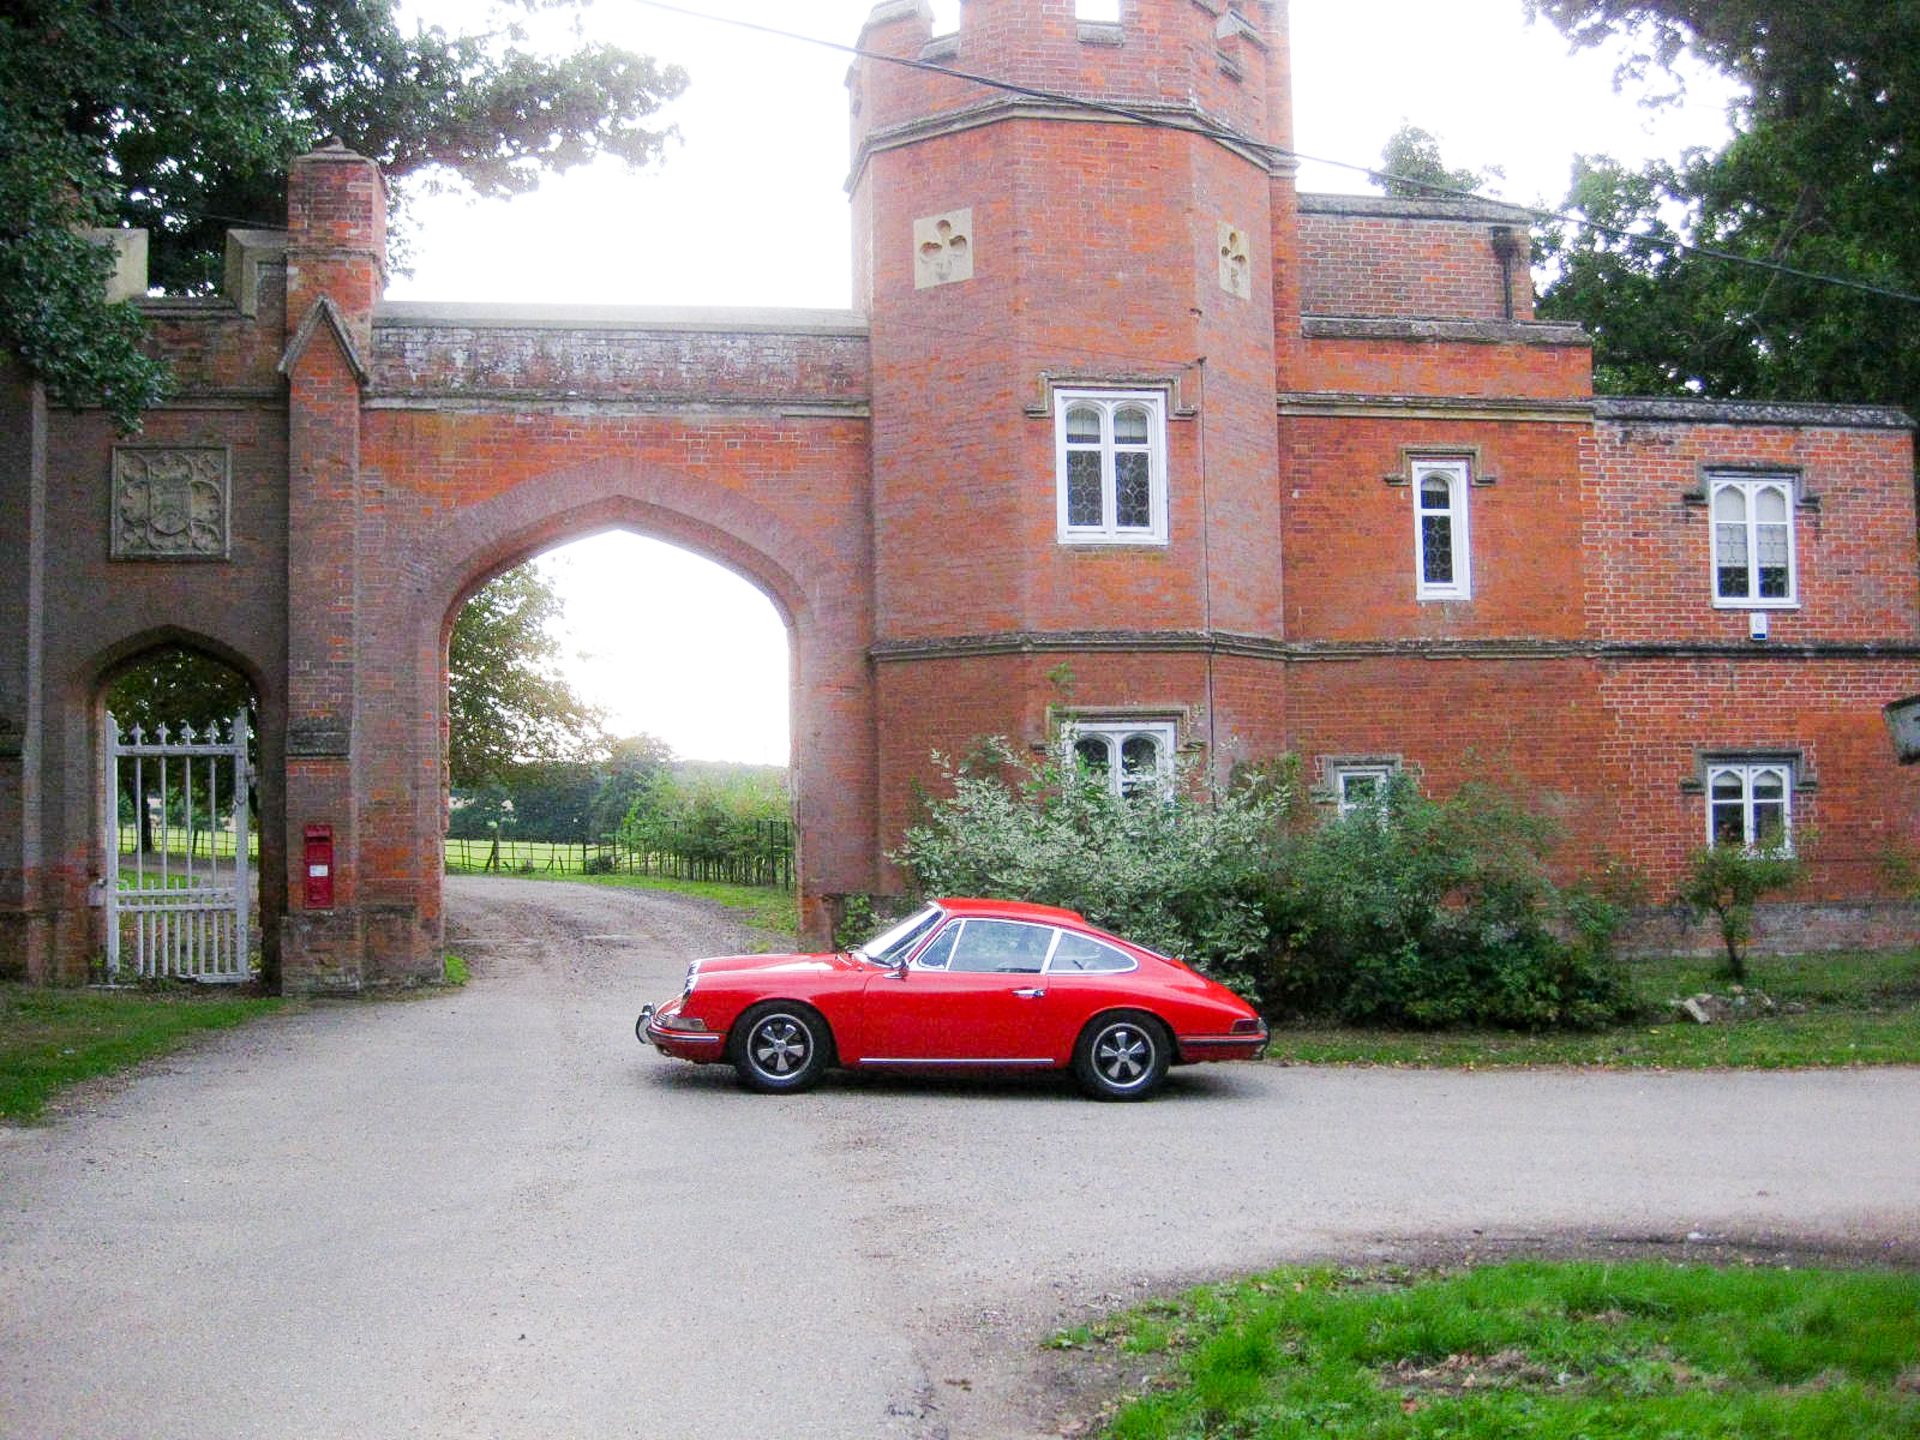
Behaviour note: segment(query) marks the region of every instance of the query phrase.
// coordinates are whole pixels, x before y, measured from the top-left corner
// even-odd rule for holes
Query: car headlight
[[[653,1018],[653,1025],[660,1030],[671,1031],[706,1032],[709,1027],[704,1019],[683,1014],[673,1007],[668,1007],[662,1012],[657,1013]]]

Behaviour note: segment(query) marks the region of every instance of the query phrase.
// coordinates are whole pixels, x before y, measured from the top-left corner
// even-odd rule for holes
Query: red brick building
[[[1920,688],[1920,607],[1909,421],[1880,409],[1595,398],[1585,335],[1533,319],[1526,214],[1493,203],[1298,194],[1292,176],[1284,6],[1252,0],[1128,0],[1121,24],[1078,22],[1071,0],[968,0],[959,33],[936,38],[919,0],[888,0],[868,19],[865,50],[992,78],[991,86],[863,57],[852,68],[855,312],[678,312],[385,303],[384,193],[373,165],[335,149],[296,162],[288,234],[235,233],[223,296],[147,303],[183,392],[128,443],[99,414],[52,412],[24,375],[0,384],[9,440],[0,470],[0,967],[73,979],[98,942],[100,696],[114,673],[157,644],[189,642],[245,672],[261,699],[263,925],[289,988],[355,987],[433,974],[440,959],[445,637],[461,602],[489,577],[564,539],[625,526],[701,551],[759,584],[793,635],[794,776],[805,920],[819,934],[835,895],[877,889],[930,758],[996,732],[1038,746],[1067,726],[1122,779],[1188,751],[1213,768],[1295,751],[1322,805],[1351,803],[1397,768],[1439,794],[1480,773],[1517,785],[1562,820],[1576,862],[1605,856],[1644,871],[1657,898],[1708,835],[1818,835],[1806,891],[1773,919],[1790,943],[1884,943],[1915,934],[1886,862],[1920,844],[1920,794],[1887,743],[1880,705]],[[126,469],[182,456],[220,480],[220,522],[189,547],[127,521]],[[306,904],[298,848],[313,824],[330,827],[337,866],[331,906]]]

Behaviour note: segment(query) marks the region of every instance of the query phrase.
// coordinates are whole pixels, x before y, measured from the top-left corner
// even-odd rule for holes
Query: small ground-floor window
[[[1103,776],[1116,794],[1129,795],[1147,786],[1165,786],[1171,774],[1176,741],[1176,723],[1171,720],[1131,720],[1073,719],[1068,726],[1075,758],[1090,771]]]
[[[1792,766],[1780,761],[1726,762],[1709,764],[1706,777],[1708,843],[1738,845],[1754,851],[1790,850],[1792,841]]]

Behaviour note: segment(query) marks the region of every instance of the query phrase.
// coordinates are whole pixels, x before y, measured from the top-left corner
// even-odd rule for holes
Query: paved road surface
[[[1055,1325],[1186,1279],[1312,1255],[1368,1253],[1422,1238],[1769,1236],[1883,1252],[1920,1245],[1920,1071],[1742,1074],[1433,1073],[1224,1066],[1177,1073],[1162,1098],[1142,1107],[1093,1105],[1049,1077],[965,1084],[838,1076],[801,1098],[749,1097],[722,1071],[670,1063],[637,1047],[630,1027],[639,1002],[672,994],[687,956],[738,947],[744,938],[711,910],[684,900],[585,887],[474,879],[450,882],[451,914],[475,978],[464,992],[384,1005],[328,1004],[231,1034],[83,1098],[49,1127],[0,1131],[0,1434],[9,1440],[442,1436],[988,1440],[1048,1433],[1060,1402],[1033,1342]]]

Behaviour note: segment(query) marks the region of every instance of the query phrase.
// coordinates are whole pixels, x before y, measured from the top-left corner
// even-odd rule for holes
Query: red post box
[[[328,825],[308,825],[304,832],[304,909],[331,909],[334,902],[334,851],[332,827]]]

